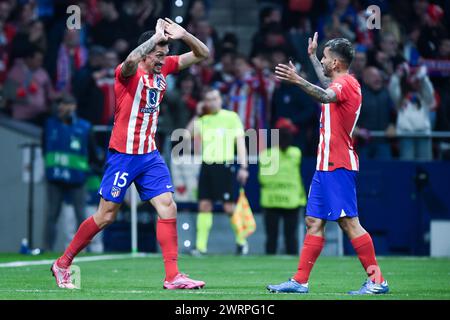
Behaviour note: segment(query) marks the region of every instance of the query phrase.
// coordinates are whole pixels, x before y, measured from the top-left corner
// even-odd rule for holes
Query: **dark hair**
[[[261,27],[264,24],[264,20],[271,15],[273,11],[281,11],[279,7],[269,5],[262,8],[259,13],[259,22]]]
[[[225,33],[222,39],[222,43],[229,43],[233,45],[233,47],[237,47],[239,42],[238,38],[236,34],[232,32],[229,32]]]
[[[60,97],[55,100],[55,101],[58,105],[65,104],[77,104],[77,101],[75,97],[71,94],[70,93],[64,92]]]
[[[26,59],[29,58],[34,58],[37,53],[44,55],[44,51],[34,44],[30,43],[27,43],[25,47],[26,47],[26,50],[23,51],[25,52],[23,57]]]
[[[141,34],[138,39],[138,46],[150,39],[155,33],[155,31],[153,30],[148,30],[150,31],[146,31]],[[168,45],[168,41],[161,41],[157,43],[157,45],[162,46]]]
[[[242,53],[238,52],[236,52],[234,56],[234,60],[236,61],[237,60],[243,60],[248,64],[250,64],[250,62],[247,56]]]
[[[347,66],[348,67],[350,66],[354,56],[354,49],[352,44],[348,39],[342,38],[336,38],[326,42],[324,48],[328,47],[330,51],[338,56]]]

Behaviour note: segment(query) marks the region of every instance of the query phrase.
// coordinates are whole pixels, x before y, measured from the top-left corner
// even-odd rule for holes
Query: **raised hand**
[[[187,31],[177,23],[166,17],[165,20],[166,25],[165,26],[165,32],[168,36],[170,40],[171,39],[174,40],[183,38],[186,34]]]
[[[165,35],[165,30],[167,23],[166,21],[162,19],[158,19],[157,22],[155,29],[155,34],[158,34],[162,41],[163,40],[168,40],[166,33]]]
[[[316,55],[316,53],[318,45],[318,34],[319,33],[315,32],[313,38],[314,39],[309,38],[308,43],[309,43],[308,48],[308,55]]]
[[[280,80],[289,82],[294,83],[298,82],[298,81],[300,77],[297,73],[296,67],[294,65],[291,61],[289,61],[289,65],[282,64],[278,64],[275,69],[275,74],[277,79]]]

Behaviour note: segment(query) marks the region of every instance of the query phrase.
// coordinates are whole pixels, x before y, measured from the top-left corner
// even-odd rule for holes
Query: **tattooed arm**
[[[316,74],[319,80],[323,87],[328,87],[331,83],[331,79],[325,76],[324,74],[322,65],[315,54],[314,55],[310,55],[310,60],[314,68]]]
[[[164,32],[164,20],[158,19],[154,35],[149,39],[134,49],[127,57],[123,63],[121,70],[121,74],[123,78],[129,77],[135,74],[137,70],[139,62],[150,52],[152,51],[157,43],[168,39]]]
[[[331,79],[325,76],[323,71],[323,67],[316,55],[316,53],[318,45],[317,38],[318,40],[318,33],[316,32],[315,31],[313,39],[309,38],[308,53],[311,62],[314,68],[316,74],[319,79],[319,80],[324,87],[328,87],[331,83]]]
[[[337,101],[336,93],[331,89],[324,89],[312,84],[298,75],[294,66],[290,60],[289,65],[279,64],[275,69],[276,78],[280,80],[289,82],[297,85],[304,91],[318,101],[322,103],[328,103]]]

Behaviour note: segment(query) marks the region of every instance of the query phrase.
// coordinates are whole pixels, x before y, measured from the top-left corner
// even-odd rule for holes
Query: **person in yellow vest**
[[[207,89],[205,93],[198,112],[202,116],[194,118],[188,126],[188,130],[196,137],[201,140],[202,165],[201,165],[198,188],[199,213],[197,217],[196,232],[196,248],[192,251],[193,255],[202,255],[207,253],[208,238],[213,221],[212,211],[214,202],[221,202],[225,213],[230,216],[230,223],[236,236],[237,254],[248,254],[248,243],[238,235],[237,227],[231,217],[235,207],[235,198],[233,193],[235,177],[242,186],[246,183],[248,176],[248,166],[243,125],[237,113],[222,109],[222,98],[218,89]],[[236,144],[239,169],[236,175],[234,166],[235,146]]]
[[[280,118],[276,123],[275,128],[279,130],[279,145],[265,150],[260,153],[259,160],[259,172],[258,176],[261,187],[261,191],[260,204],[264,211],[265,226],[266,232],[266,254],[276,254],[277,248],[278,233],[280,220],[283,220],[284,238],[286,254],[298,255],[298,235],[299,213],[300,209],[306,205],[306,198],[300,170],[302,154],[299,148],[291,145],[293,135],[296,133],[297,129],[293,123],[287,118]],[[275,169],[268,170],[270,167]]]

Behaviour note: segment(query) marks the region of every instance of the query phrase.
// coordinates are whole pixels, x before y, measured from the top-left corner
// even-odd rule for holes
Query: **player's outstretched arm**
[[[322,86],[327,87],[331,84],[331,80],[330,78],[325,76],[324,74],[322,65],[318,59],[316,54],[318,45],[318,34],[319,33],[315,32],[313,38],[314,39],[309,38],[308,53],[311,62],[313,66],[317,76],[322,85]]]
[[[126,78],[131,76],[136,73],[139,63],[147,54],[153,50],[156,44],[162,41],[166,41],[167,37],[164,33],[164,29],[165,21],[159,18],[155,30],[155,34],[149,39],[134,49],[127,57],[122,66],[121,71],[121,75]]]
[[[304,91],[315,99],[322,103],[328,103],[337,101],[336,93],[331,89],[326,89],[326,90],[315,85],[302,78],[300,75],[298,75],[295,67],[291,61],[289,61],[289,65],[278,64],[275,69],[276,78],[283,81],[289,82],[293,84],[297,85]]]
[[[191,51],[187,53],[180,55],[178,64],[179,70],[182,70],[189,67],[194,64],[206,59],[209,57],[209,51],[208,47],[197,38],[188,32],[182,27],[168,18],[165,18],[166,22],[165,27],[165,32],[169,38],[174,40],[179,39],[186,43],[190,47]]]

